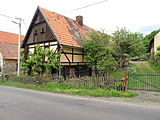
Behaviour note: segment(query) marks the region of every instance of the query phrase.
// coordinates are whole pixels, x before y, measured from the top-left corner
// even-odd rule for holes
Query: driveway
[[[108,101],[107,99],[99,98],[94,98],[75,96],[59,94],[44,92],[37,91],[12,87],[0,86],[0,120],[160,120],[160,108],[158,107],[152,106],[136,105],[127,103]]]

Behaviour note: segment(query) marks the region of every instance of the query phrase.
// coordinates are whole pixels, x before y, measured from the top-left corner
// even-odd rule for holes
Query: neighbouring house
[[[156,55],[157,51],[158,53],[157,47],[160,46],[160,32],[158,33],[150,40],[149,49],[149,60],[153,60],[154,59],[154,55]]]
[[[38,7],[33,17],[26,35],[22,44],[22,48],[24,48],[26,54],[28,54],[34,50],[34,46],[38,44],[45,49],[48,48],[53,50],[53,52],[61,54],[60,55],[60,60],[62,68],[60,73],[64,76],[76,76],[80,74],[82,75],[86,75],[91,74],[91,70],[87,67],[85,62],[84,59],[84,55],[82,43],[86,33],[93,29],[90,28],[83,24],[83,17],[81,16],[77,16],[75,20],[69,18],[51,11],[45,9],[40,7]]]
[[[17,60],[18,50],[17,52],[18,44],[18,34],[11,33],[2,31],[0,31],[0,72],[1,76],[3,74],[7,74],[16,73],[17,67]],[[21,36],[21,40],[25,39],[24,38],[24,36]]]

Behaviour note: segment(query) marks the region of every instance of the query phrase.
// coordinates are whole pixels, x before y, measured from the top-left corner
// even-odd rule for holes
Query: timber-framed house
[[[65,76],[67,75],[71,76],[75,76],[80,74],[87,75],[85,74],[90,74],[90,70],[86,65],[84,59],[84,54],[82,45],[83,39],[86,33],[92,29],[88,27],[83,24],[83,17],[81,16],[77,16],[75,21],[69,18],[64,16],[45,9],[40,7],[38,7],[33,17],[28,30],[25,37],[21,47],[25,49],[25,53],[28,54],[34,50],[34,46],[38,44],[45,49],[46,48],[52,49],[54,53],[61,54],[60,56],[61,68],[61,74]]]

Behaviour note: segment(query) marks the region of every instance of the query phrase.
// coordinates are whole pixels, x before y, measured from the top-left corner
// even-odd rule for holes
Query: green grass
[[[149,61],[149,63],[152,69],[153,69],[157,72],[160,72],[160,64],[154,61]]]
[[[158,88],[159,88],[160,90],[160,76],[157,76],[157,71],[154,69],[153,68],[149,61],[135,61],[137,62],[133,61],[135,62],[131,62],[134,66],[136,70],[136,71],[133,73],[137,75],[130,77],[129,78],[129,82],[128,86],[129,88],[140,89],[156,90],[159,90],[157,89]],[[131,75],[133,74],[132,72]],[[156,86],[157,88],[156,87],[155,89]]]
[[[157,93],[153,95],[156,96],[160,96],[160,92],[159,94]]]
[[[137,73],[138,72],[144,72],[148,73],[152,72],[152,73],[157,71],[153,69],[148,61],[131,61],[131,63],[130,61],[131,65],[135,67]]]
[[[157,75],[157,73],[150,73],[140,72],[136,72],[132,74],[131,74],[129,78],[129,82],[128,87],[130,88],[139,89],[154,90],[159,90],[160,88],[160,76]]]
[[[103,97],[133,97],[137,95],[137,94],[131,91],[127,91],[125,92],[119,91],[112,89],[103,89],[99,88],[95,89],[85,88],[81,87],[83,88],[76,88],[73,86],[69,84],[63,83],[65,84],[56,83],[54,82],[41,85],[29,84],[25,84],[17,82],[13,82],[5,81],[6,82],[0,81],[0,85],[13,86],[21,88],[25,88],[37,90],[44,91],[46,91],[58,93],[62,93],[78,95],[86,96]]]

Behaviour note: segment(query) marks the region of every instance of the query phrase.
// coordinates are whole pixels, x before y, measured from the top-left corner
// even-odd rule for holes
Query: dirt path
[[[136,71],[139,72],[155,72],[155,70],[153,70],[148,62],[149,61],[132,61],[130,62],[136,65]]]

